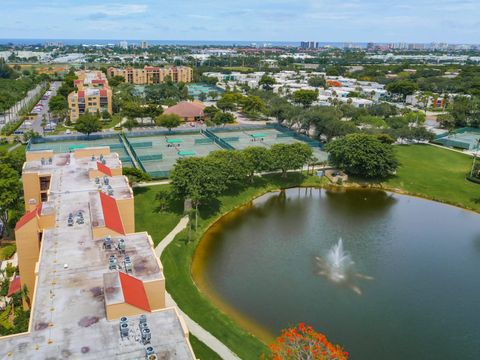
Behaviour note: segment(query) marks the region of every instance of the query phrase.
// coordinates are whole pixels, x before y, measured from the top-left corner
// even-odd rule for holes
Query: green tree
[[[245,157],[247,169],[249,173],[250,180],[253,182],[255,173],[259,173],[270,170],[272,166],[272,161],[271,154],[269,150],[263,147],[248,147],[242,151]]]
[[[88,136],[92,133],[100,131],[102,129],[102,125],[98,117],[95,115],[87,112],[87,113],[81,115],[77,121],[74,125],[75,130],[82,133],[86,134]]]
[[[282,171],[282,177],[286,177],[289,170],[295,170],[303,168],[303,166],[307,164],[313,153],[311,148],[307,144],[301,143],[295,143],[293,144],[275,144],[271,147],[270,152],[272,163],[273,169],[277,169]]]
[[[133,131],[131,130],[139,125],[139,124],[136,119],[128,118],[127,119],[121,126],[129,131]]]
[[[375,135],[361,134],[350,134],[335,140],[326,145],[325,149],[329,154],[329,162],[334,166],[352,175],[373,179],[379,179],[384,178],[394,173],[398,165],[393,149],[392,145],[384,143],[378,139]]]
[[[401,97],[405,99],[407,95],[411,95],[412,94],[416,91],[418,90],[418,86],[416,83],[409,80],[397,80],[390,83],[386,85],[386,90],[394,94],[400,95]]]
[[[212,105],[204,108],[204,114],[210,119],[212,119],[215,115],[216,113],[220,112],[220,109],[213,105]]]
[[[318,90],[305,90],[301,89],[294,92],[292,96],[292,99],[295,103],[303,105],[304,109],[310,107],[313,102],[318,99]]]
[[[310,86],[315,87],[326,87],[326,81],[324,77],[322,76],[315,76],[310,78],[309,77],[308,83]]]
[[[249,96],[243,98],[242,101],[242,108],[244,112],[254,114],[263,112],[267,109],[266,108],[264,101],[258,96],[253,95],[249,95]]]
[[[167,128],[170,131],[174,128],[178,127],[181,124],[182,120],[179,115],[173,114],[163,114],[158,116],[155,120],[156,124],[159,126]]]
[[[259,81],[259,86],[262,86],[264,90],[272,90],[273,86],[276,82],[275,78],[271,77],[266,74],[265,73]]]
[[[235,122],[235,118],[233,114],[224,112],[217,112],[213,117],[211,120],[212,120],[214,124],[219,125],[223,125],[229,123],[233,123]]]
[[[249,174],[247,164],[247,159],[242,151],[218,150],[210,153],[208,157],[217,161],[218,167],[218,171],[222,172],[220,176],[226,181],[226,185],[229,186],[233,183],[238,183],[242,184],[247,178]]]
[[[165,211],[168,209],[172,196],[171,191],[166,189],[160,189],[157,193],[155,197],[157,201],[158,207],[160,211]]]
[[[51,97],[48,104],[49,106],[49,111],[52,112],[61,112],[67,110],[68,110],[68,103],[66,98],[61,95],[56,95]]]
[[[236,98],[230,93],[226,93],[216,102],[216,106],[221,110],[224,112],[228,111],[232,111],[236,110]]]
[[[452,114],[448,113],[444,113],[446,114],[441,114],[437,116],[437,120],[443,128],[449,129],[451,128],[455,128],[456,121]]]
[[[11,211],[18,210],[20,202],[19,200],[22,195],[22,184],[20,181],[19,174],[15,170],[5,163],[0,163],[0,219],[4,225],[7,234],[10,234],[9,221],[9,214]]]

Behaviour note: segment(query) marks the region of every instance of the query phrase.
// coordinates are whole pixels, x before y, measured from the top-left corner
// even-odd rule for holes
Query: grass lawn
[[[169,211],[161,211],[158,207],[157,202],[155,199],[157,193],[163,189],[169,189],[169,185],[158,185],[156,186],[134,188],[135,204],[135,217],[136,231],[147,231],[151,236],[156,246],[175,226],[176,226],[183,214],[183,206],[182,201],[172,202]]]
[[[236,67],[223,67],[223,69],[231,71],[242,72],[250,72],[254,71],[254,68],[250,67],[245,67],[240,66]]]
[[[222,358],[216,353],[212,350],[206,345],[197,338],[194,336],[190,334],[189,339],[197,359],[202,360],[222,360]]]
[[[256,359],[263,353],[267,351],[266,345],[254,336],[243,329],[229,317],[219,310],[204,297],[194,283],[191,276],[191,264],[195,249],[202,235],[207,228],[211,224],[223,214],[250,201],[251,199],[271,190],[301,185],[308,186],[321,186],[323,181],[318,178],[305,176],[291,173],[286,180],[277,175],[256,179],[255,183],[245,188],[231,189],[229,193],[219,197],[218,201],[213,201],[200,207],[199,214],[198,230],[188,242],[188,231],[186,230],[179,234],[163,254],[161,258],[167,280],[167,289],[180,307],[185,312],[193,319],[214,335],[240,357],[244,359]],[[158,232],[158,225],[152,230]]]
[[[469,156],[448,150],[428,145],[410,145],[408,146],[396,146],[395,148],[400,165],[396,175],[384,183],[389,187],[396,188],[412,194],[421,196],[442,202],[448,203],[471,209],[480,212],[480,184],[476,184],[466,180],[465,176],[470,170],[473,159]]]

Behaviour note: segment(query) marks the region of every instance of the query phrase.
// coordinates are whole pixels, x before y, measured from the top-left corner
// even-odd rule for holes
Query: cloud
[[[77,7],[74,11],[82,17],[90,19],[100,19],[120,17],[124,17],[146,13],[148,9],[148,5],[144,4],[124,4],[112,3],[110,4],[100,5],[96,5]]]

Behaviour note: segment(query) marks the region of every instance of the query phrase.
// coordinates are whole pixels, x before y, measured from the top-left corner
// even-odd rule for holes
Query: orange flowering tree
[[[270,359],[275,360],[348,360],[348,353],[342,350],[341,346],[332,344],[327,340],[326,336],[316,331],[310,326],[300,323],[298,326],[282,330],[281,335],[269,347],[271,351]]]

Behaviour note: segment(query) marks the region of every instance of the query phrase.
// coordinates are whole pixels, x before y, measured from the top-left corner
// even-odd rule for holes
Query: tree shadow
[[[213,198],[203,202],[199,207],[199,214],[202,219],[206,219],[215,215],[219,213],[221,204],[220,200],[215,198]]]

